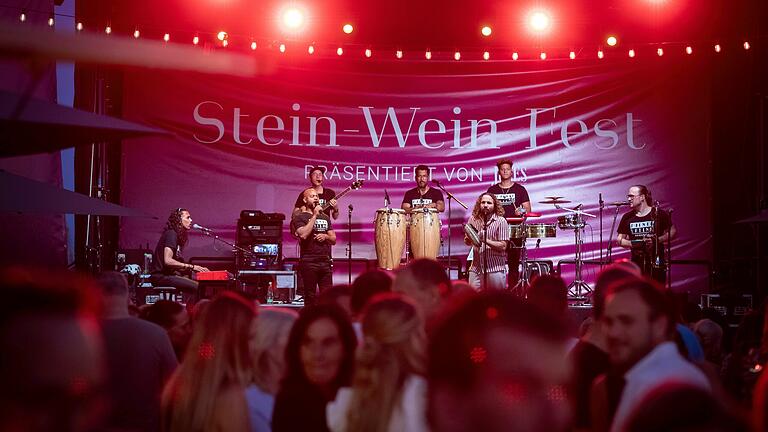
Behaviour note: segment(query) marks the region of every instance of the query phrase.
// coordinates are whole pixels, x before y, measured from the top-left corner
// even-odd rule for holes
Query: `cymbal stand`
[[[520,275],[516,284],[511,290],[513,294],[517,295],[522,298],[526,298],[529,289],[531,285],[529,275],[527,255],[527,218],[523,213],[523,220],[520,225],[522,233],[522,242],[520,260],[520,267],[521,265]],[[509,241],[512,241],[511,237]]]
[[[574,231],[575,243],[575,275],[574,279],[568,287],[568,299],[581,303],[585,302],[588,296],[593,290],[583,279],[582,273],[583,267],[582,246],[583,242],[581,234],[582,226],[585,225],[582,215],[593,217],[595,216],[579,210],[581,205],[577,206],[576,209],[569,209],[555,205],[556,208],[568,211],[577,215],[576,223]]]

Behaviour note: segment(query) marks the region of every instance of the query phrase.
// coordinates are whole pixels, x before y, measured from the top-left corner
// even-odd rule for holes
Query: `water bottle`
[[[273,285],[274,283],[270,281],[267,288],[266,301],[267,304],[272,304],[274,301],[274,287]]]

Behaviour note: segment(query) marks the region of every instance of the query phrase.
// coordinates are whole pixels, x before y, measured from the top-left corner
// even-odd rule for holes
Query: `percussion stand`
[[[349,203],[348,208],[348,244],[347,248],[348,270],[348,282],[351,286],[352,282],[352,219],[353,205]]]
[[[581,205],[577,206],[576,209],[570,209],[555,205],[556,208],[564,210],[577,215],[576,223],[574,231],[576,251],[575,256],[575,276],[574,280],[568,287],[568,295],[569,299],[574,300],[578,302],[582,302],[586,300],[586,295],[592,292],[591,288],[582,278],[582,269],[583,265],[582,250],[582,243],[581,232],[584,221],[582,215],[593,217],[595,216],[580,210]]]
[[[527,292],[531,285],[529,278],[529,275],[527,263],[527,217],[524,217],[521,224],[522,238],[522,242],[520,260],[521,271],[518,281],[512,289],[513,293],[519,292],[521,298],[526,298]]]
[[[447,262],[449,276],[451,269],[451,264],[452,256],[451,252],[452,236],[451,238],[452,230],[452,217],[451,201],[454,200],[461,206],[466,210],[468,210],[468,207],[451,193],[445,189],[439,181],[435,180],[433,182],[440,189],[445,193],[448,198],[448,264]]]

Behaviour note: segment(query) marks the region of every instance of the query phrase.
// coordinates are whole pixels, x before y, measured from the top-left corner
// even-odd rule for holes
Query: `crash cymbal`
[[[508,217],[506,218],[505,218],[508,223],[518,224],[523,222],[525,218],[521,217]]]
[[[549,200],[556,200],[560,198],[565,198],[562,196],[546,196],[544,197],[548,199]]]
[[[539,201],[540,204],[564,204],[573,202],[571,201],[558,198],[556,199],[550,199],[543,201]]]

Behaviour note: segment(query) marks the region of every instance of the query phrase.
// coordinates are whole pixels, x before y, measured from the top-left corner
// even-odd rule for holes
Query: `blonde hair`
[[[404,295],[395,293],[385,293],[375,296],[364,311],[362,322],[364,340],[357,354],[353,384],[353,392],[348,414],[348,430],[353,431],[387,432],[392,414],[402,395],[402,388],[409,375],[424,373],[425,363],[425,345],[426,337],[422,318],[415,303]]]
[[[252,379],[252,360],[250,352],[250,329],[256,314],[255,303],[232,292],[225,291],[210,303],[195,323],[192,336],[183,361],[167,384],[162,396],[163,417],[163,430],[174,431],[199,431],[212,429],[214,424],[220,421],[216,415],[217,399],[234,388],[242,388],[243,398],[245,388]]]
[[[276,394],[279,388],[279,383],[285,372],[285,349],[290,331],[298,316],[297,312],[274,308],[262,309],[257,318],[257,331],[253,341],[253,357],[254,371],[253,382],[264,391],[271,394]]]

